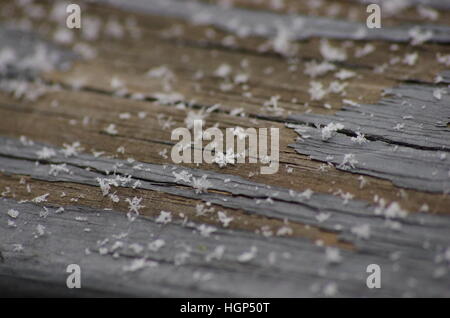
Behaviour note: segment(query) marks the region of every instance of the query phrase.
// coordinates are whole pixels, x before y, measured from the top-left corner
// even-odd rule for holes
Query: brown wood
[[[69,51],[77,51],[81,42],[96,52],[95,59],[75,59],[69,68],[41,72],[25,81],[44,88],[44,94],[35,99],[16,98],[9,92],[0,90],[0,135],[8,140],[24,138],[60,149],[64,144],[81,143],[80,153],[91,155],[95,151],[120,163],[130,158],[143,163],[158,165],[162,169],[167,165],[174,165],[169,155],[174,142],[170,137],[172,129],[185,126],[184,121],[189,111],[199,111],[220,103],[219,108],[205,118],[206,128],[218,124],[221,129],[231,127],[280,128],[280,169],[275,175],[259,174],[261,164],[239,164],[222,168],[209,164],[180,164],[178,168],[195,169],[225,179],[224,174],[239,177],[251,183],[300,192],[310,189],[315,193],[337,200],[345,193],[353,194],[352,200],[364,207],[360,211],[373,227],[370,215],[377,204],[374,198],[383,198],[388,204],[396,202],[418,220],[425,214],[433,225],[408,235],[406,220],[400,235],[387,244],[381,231],[363,243],[346,228],[342,230],[310,220],[288,219],[284,213],[298,204],[299,211],[303,209],[301,204],[282,199],[275,202],[272,214],[248,208],[212,203],[215,212],[205,216],[196,215],[196,206],[208,200],[202,198],[142,188],[118,187],[113,189],[120,200],[117,204],[101,193],[97,185],[86,182],[44,178],[36,172],[14,173],[0,165],[0,187],[7,202],[28,202],[39,195],[50,193],[47,201],[35,205],[39,208],[46,206],[77,207],[101,211],[105,209],[126,213],[129,207],[124,198],[143,197],[141,217],[152,221],[163,211],[171,211],[178,226],[185,218],[195,223],[215,226],[225,233],[236,231],[257,241],[265,241],[264,232],[274,233],[287,226],[293,231],[282,236],[290,253],[295,254],[297,241],[305,239],[314,248],[321,245],[336,247],[352,260],[366,254],[369,261],[389,264],[389,253],[412,251],[405,266],[413,266],[395,277],[385,290],[374,296],[448,296],[449,290],[442,287],[448,279],[448,259],[436,265],[432,256],[444,254],[450,243],[448,236],[437,234],[433,251],[423,251],[421,246],[435,224],[442,222],[441,231],[449,228],[450,194],[399,187],[388,179],[364,176],[366,184],[361,188],[361,174],[344,171],[331,167],[323,169],[323,162],[298,153],[291,146],[299,135],[287,124],[291,115],[312,113],[332,116],[343,107],[345,98],[361,104],[377,104],[383,97],[383,90],[412,83],[425,86],[446,88],[449,84],[436,84],[434,79],[448,68],[435,57],[450,54],[449,43],[426,43],[414,46],[408,43],[394,43],[386,41],[348,41],[329,39],[331,46],[347,46],[348,59],[334,63],[336,71],[314,79],[304,73],[306,63],[312,60],[322,61],[320,46],[323,39],[313,38],[292,43],[294,53],[290,56],[284,56],[267,45],[268,37],[240,37],[216,27],[196,24],[179,18],[139,13],[108,5],[83,3],[83,19],[98,18],[102,24],[99,38],[92,41],[84,40],[79,30],[71,31],[75,38],[70,44],[57,44]],[[305,2],[291,0],[281,9],[273,9],[266,1],[231,1],[234,8],[243,8],[259,12],[291,13],[322,17],[327,16],[327,9],[333,4],[340,8],[335,19],[365,22],[365,6],[356,1],[328,1],[318,9],[309,8]],[[39,18],[30,16],[31,9],[17,7],[14,3],[2,2],[0,6],[0,22],[5,25],[26,21],[42,41],[54,42],[55,32],[68,29],[46,15]],[[258,284],[252,281],[247,291],[244,280],[241,287],[218,290],[216,295],[259,296],[298,296],[323,295],[312,292],[309,285],[293,287],[288,282],[290,275],[298,275],[280,265],[279,292],[269,293],[258,291]],[[330,93],[322,101],[311,101],[308,90],[312,79],[327,85],[336,80],[333,73],[341,69],[351,70],[357,75],[346,81],[345,96]],[[428,22],[418,15],[417,7],[410,7],[401,14],[383,19],[383,27],[403,26],[407,23],[426,26]],[[25,279],[26,267],[10,275],[7,269],[18,262],[28,262],[12,251],[10,238],[8,245],[0,244],[5,261],[0,266],[0,274]],[[124,26],[132,20],[140,34],[135,38],[127,28],[124,36],[117,38],[105,35],[104,22],[116,20]],[[232,84],[228,90],[223,85],[233,82],[216,77],[213,72],[223,63],[231,66],[233,75],[244,73],[250,77],[246,84]],[[357,296],[366,293],[364,269],[360,269],[358,279],[343,282],[342,296]],[[224,199],[239,205],[241,199],[268,199],[225,192],[225,188],[214,188],[209,191],[217,200]],[[120,292],[131,295],[179,295],[179,291],[160,294],[135,282]],[[160,93],[180,93],[186,108],[171,104],[166,105],[157,99]],[[27,157],[25,145],[22,157],[10,151],[5,142],[0,158],[19,162],[36,160]],[[173,74],[168,80],[146,77],[148,70],[165,65]],[[422,291],[394,283],[410,279],[415,275],[427,286]],[[346,218],[360,208],[343,206],[338,207],[344,213],[331,216],[342,218],[342,224],[357,222]],[[439,10],[439,17],[432,23],[448,29],[450,11]],[[310,283],[316,279],[313,264],[306,265],[299,261]],[[228,227],[223,228],[216,211],[223,211],[234,219]],[[102,275],[103,284],[98,285],[101,294],[116,293],[116,289],[107,287],[108,276]],[[274,96],[279,96],[280,113],[263,105]],[[54,5],[52,1],[35,1],[35,6],[48,13]],[[366,45],[373,45],[374,51],[366,56],[356,57],[355,52]],[[419,56],[414,66],[401,62],[407,55],[416,52]],[[395,58],[402,60],[387,67],[382,74],[373,70]],[[444,269],[447,273],[444,280],[439,282],[433,279],[433,272]],[[110,84],[114,78],[119,79],[126,88],[125,94]],[[315,212],[324,213],[335,207],[333,203],[325,203]],[[115,135],[107,134],[104,128],[113,123],[119,132]],[[8,219],[3,209],[0,221],[7,232],[13,230],[5,225]],[[339,264],[338,272],[349,274],[351,265]],[[321,277],[321,286],[340,278]],[[7,83],[20,72],[15,75],[1,75],[0,80]],[[423,258],[429,261],[425,267],[430,273],[421,272]],[[228,274],[235,279],[239,269],[233,268]],[[229,270],[220,264],[214,264],[214,270]],[[130,119],[120,119],[122,113],[130,113]],[[166,120],[173,122],[170,128],[162,127]],[[232,113],[241,107],[243,116]],[[53,161],[39,160],[44,167]],[[183,187],[167,182],[166,187]],[[315,252],[325,258],[323,249]],[[442,110],[443,121],[450,121]],[[198,295],[209,292],[206,286]],[[52,226],[59,226],[48,221],[49,232]],[[36,225],[30,215],[30,227]],[[32,231],[26,224],[22,231]],[[49,276],[48,282],[55,283],[55,279]],[[233,45],[225,44],[232,37]],[[216,1],[201,2],[217,5]],[[135,238],[143,244],[145,238]],[[143,99],[136,98],[136,94],[142,94]],[[414,264],[416,255],[421,260]]]

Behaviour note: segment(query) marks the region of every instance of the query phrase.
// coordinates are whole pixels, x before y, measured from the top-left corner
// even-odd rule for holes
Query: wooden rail
[[[261,297],[450,297],[450,71],[450,1],[429,1],[428,7],[411,0],[406,6],[384,5],[382,29],[366,29],[366,1],[281,1],[281,7],[270,1],[225,1],[116,0],[82,2],[82,29],[66,29],[65,1],[0,2],[0,295],[54,296]],[[261,174],[264,163],[210,164],[173,163],[171,130],[192,125],[193,119],[201,119],[205,128],[279,128],[279,170],[274,174]],[[67,265],[80,265],[82,289],[67,289]],[[381,288],[369,289],[366,284],[368,264],[378,264],[381,269]]]

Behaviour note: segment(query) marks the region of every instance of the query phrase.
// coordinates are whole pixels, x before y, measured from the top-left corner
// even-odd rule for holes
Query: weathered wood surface
[[[0,293],[12,295],[117,296],[217,296],[282,297],[340,296],[349,297],[417,296],[450,297],[450,281],[450,99],[448,94],[450,57],[450,1],[409,1],[407,7],[386,6],[382,29],[375,31],[365,28],[365,1],[333,1],[309,2],[286,0],[281,8],[268,1],[229,1],[231,7],[211,1],[142,0],[83,2],[83,29],[69,32],[65,27],[65,1],[1,2],[0,6],[0,171]],[[280,128],[280,170],[274,175],[260,174],[260,164],[239,164],[222,167],[214,164],[174,164],[170,157],[172,128],[187,126],[185,119],[193,115],[204,117],[205,127]],[[82,267],[82,289],[66,289],[66,265],[76,263]],[[382,268],[382,289],[366,288],[366,266],[377,263]],[[310,89],[312,80],[335,88],[318,100],[311,100]],[[327,61],[327,72],[311,75],[311,63]],[[199,191],[194,182],[205,175],[210,184],[206,191]],[[344,125],[324,138],[324,128],[331,123]],[[223,64],[230,66],[230,73],[220,77],[214,72]],[[140,198],[139,216],[130,208],[133,197]],[[162,211],[171,212],[171,222],[160,224]],[[425,41],[417,43],[417,32],[430,32]],[[335,47],[344,58],[326,56]],[[353,76],[342,79],[342,69],[354,72]],[[116,134],[104,131],[110,125],[115,124]],[[241,83],[235,76],[245,74],[249,78]],[[11,210],[20,211],[16,219],[7,214]],[[110,188],[102,191],[98,183],[108,184]],[[160,70],[148,77],[148,70]],[[165,243],[158,250],[156,241]],[[360,132],[365,138],[355,139]]]

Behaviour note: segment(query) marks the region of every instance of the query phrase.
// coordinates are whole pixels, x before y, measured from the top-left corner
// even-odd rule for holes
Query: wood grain
[[[134,1],[82,2],[84,25],[81,30],[69,31],[65,28],[65,15],[54,13],[64,2],[36,1],[29,7],[7,2],[0,3],[0,50],[13,49],[17,58],[5,63],[0,59],[0,225],[0,293],[8,295],[207,297],[305,297],[318,296],[371,297],[409,296],[416,297],[449,297],[450,200],[449,123],[448,66],[437,58],[450,54],[449,1],[430,2],[429,7],[440,14],[432,21],[422,16],[415,0],[402,13],[383,17],[383,28],[355,38],[355,32],[365,25],[365,4],[360,1],[326,1],[316,9],[305,2],[286,0],[283,7],[273,7],[270,1],[231,1],[228,9],[217,1],[200,1],[190,8],[191,1]],[[260,174],[261,164],[238,164],[221,167],[215,164],[174,164],[170,158],[172,129],[186,126],[185,120],[191,112],[205,116],[205,127],[279,128],[280,132],[280,170],[274,175]],[[323,46],[327,45],[347,52],[343,61],[327,61],[333,70],[313,78],[307,74],[309,62],[324,63]],[[325,88],[337,81],[346,85],[344,92],[327,94],[322,100],[311,100],[310,81],[320,81]],[[83,271],[83,288],[77,291],[66,289],[66,265],[79,263]],[[366,288],[366,266],[373,263],[382,267],[382,288],[373,290]],[[283,50],[275,44],[280,28],[290,28],[297,15],[304,24],[290,39]],[[205,192],[196,191],[192,183],[177,179],[174,173],[188,173],[191,180],[206,175],[211,184]],[[428,42],[411,45],[409,33],[412,25],[434,32]],[[332,122],[345,124],[330,140],[322,140],[321,128]],[[130,223],[128,200],[141,197],[140,215]],[[104,196],[99,186],[99,179],[122,180]],[[162,210],[171,212],[172,222],[164,225],[156,222]],[[167,244],[156,252],[146,246],[158,238]],[[351,141],[358,131],[365,134],[368,143],[359,144]],[[342,70],[354,72],[353,78],[338,80],[335,74]],[[230,74],[218,77],[216,70],[223,64],[230,66]],[[342,165],[345,154],[353,154],[358,163]],[[64,150],[77,141],[76,153],[66,156]],[[149,77],[147,72],[161,67],[163,76]],[[201,11],[213,17],[199,23],[197,14]],[[48,158],[38,155],[45,148],[54,150]],[[104,130],[113,123],[118,134],[109,134]],[[225,227],[219,211],[233,220]],[[16,220],[7,214],[11,208],[20,212]],[[249,78],[242,83],[235,78],[243,73]],[[64,32],[72,33],[73,38],[64,43]],[[45,226],[45,233],[40,236],[37,225]],[[434,95],[437,89],[443,93],[439,100]],[[241,22],[233,25],[230,15]],[[48,194],[42,202],[35,198]]]

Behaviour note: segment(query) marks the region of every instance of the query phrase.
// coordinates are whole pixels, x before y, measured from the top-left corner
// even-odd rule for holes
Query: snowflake
[[[159,125],[161,126],[163,130],[169,129],[176,124],[175,120],[174,122],[172,116],[168,116],[167,118],[164,114],[158,114],[157,118],[158,120]]]
[[[218,152],[214,158],[213,162],[219,165],[221,168],[227,165],[228,164],[235,164],[235,160],[236,156],[232,150],[233,149],[228,149],[230,150],[227,150],[226,154],[222,153],[223,152]]]
[[[327,92],[323,87],[323,84],[319,82],[315,81],[311,81],[310,83],[310,87],[308,91],[311,97],[311,100],[317,100],[317,101],[321,100],[326,96]]]
[[[338,292],[338,287],[336,283],[334,282],[330,282],[325,285],[323,289],[323,294],[328,297],[330,297],[335,296]]]
[[[158,263],[153,261],[146,260],[145,258],[140,258],[142,259],[138,259],[134,260],[128,265],[123,266],[123,271],[128,272],[134,272],[148,267],[153,268],[158,266]]]
[[[437,55],[437,59],[438,63],[443,64],[447,66],[450,66],[450,54],[446,55],[441,55],[439,52]]]
[[[283,108],[279,107],[278,102],[280,98],[279,94],[275,96],[271,96],[269,101],[264,102],[264,107],[269,111],[276,113],[281,113],[283,112]]]
[[[343,99],[342,102],[347,105],[355,107],[360,107],[360,103],[359,105],[358,103],[348,99]]]
[[[162,239],[156,239],[156,240],[148,244],[147,247],[150,251],[155,252],[159,251],[165,244],[165,241]]]
[[[369,239],[371,231],[370,230],[370,225],[368,224],[364,224],[356,226],[355,226],[351,228],[351,233],[355,234],[358,237],[364,239]]]
[[[343,160],[338,166],[338,168],[345,170],[347,170],[350,168],[355,168],[355,165],[359,162],[355,159],[355,155],[353,154],[345,154]]]
[[[360,185],[359,186],[361,190],[367,183],[367,181],[363,176],[359,176],[358,179],[360,181]]]
[[[33,198],[32,201],[32,202],[37,203],[39,203],[47,201],[47,197],[49,196],[49,193]]]
[[[45,235],[46,231],[45,233],[46,227],[40,224],[39,223],[36,227],[36,233],[35,237],[40,237],[44,235]]]
[[[441,100],[442,99],[442,95],[445,94],[446,94],[446,90],[442,88],[437,88],[433,90],[433,97],[437,99],[437,100]]]
[[[163,65],[162,66],[156,67],[149,70],[146,75],[151,78],[157,78],[170,79],[174,77],[174,74],[167,66]]]
[[[218,77],[225,78],[231,73],[232,69],[230,65],[226,64],[222,64],[215,70],[214,75]]]
[[[13,250],[11,251],[16,252],[20,252],[24,250],[24,248],[22,244],[13,244]]]
[[[320,51],[325,60],[330,61],[344,61],[347,59],[347,55],[344,49],[334,47],[329,44],[328,40],[322,40],[320,44]]]
[[[172,172],[175,178],[175,182],[182,181],[188,183],[190,183],[192,175],[188,171],[184,170],[179,173],[175,172]]]
[[[109,18],[105,26],[105,33],[110,37],[114,38],[119,39],[123,37],[125,33],[124,27],[121,25],[119,21],[114,18]]]
[[[327,73],[336,69],[336,66],[326,61],[319,63],[313,60],[314,61],[308,62],[306,63],[304,73],[308,75],[313,78],[324,75]]]
[[[111,123],[111,124],[108,125],[104,130],[107,134],[112,135],[117,135],[118,133],[116,126],[116,125]]]
[[[397,123],[393,128],[393,129],[398,131],[402,130],[405,126],[405,124],[403,123]]]
[[[196,125],[203,125],[204,123],[204,119],[207,117],[207,113],[202,109],[197,112],[193,111],[189,111],[184,121],[186,125],[187,128],[190,129],[194,127]]]
[[[419,57],[417,52],[413,52],[415,53],[406,54],[402,62],[407,65],[411,66],[415,65]]]
[[[374,46],[371,44],[367,44],[361,48],[357,48],[354,55],[356,58],[360,58],[366,56],[375,51],[375,46]]]
[[[119,89],[124,87],[125,85],[123,81],[121,80],[116,76],[115,76],[111,79],[110,84],[110,86],[114,89]]]
[[[293,35],[291,30],[281,26],[280,25],[277,29],[277,33],[276,37],[272,40],[272,44],[274,51],[282,55],[289,55],[292,50],[292,46],[290,42]]]
[[[15,219],[18,217],[19,213],[19,211],[13,209],[9,209],[7,212],[8,216]]]
[[[349,200],[352,200],[354,197],[354,195],[348,192],[346,193],[341,193],[341,198],[343,199],[343,203],[344,205],[348,204]]]
[[[313,194],[314,192],[310,189],[306,189],[306,190],[299,194],[299,198],[303,198],[307,200],[309,200]]]
[[[195,271],[193,274],[193,279],[197,281],[207,281],[212,279],[214,275],[211,273],[204,273],[199,271]]]
[[[351,78],[357,75],[355,74],[357,73],[347,70],[343,69],[341,70],[335,74],[335,77],[339,79],[340,80],[346,80]]]
[[[179,266],[185,263],[190,256],[191,247],[186,247],[187,250],[185,251],[180,252],[176,254],[174,258],[174,262],[176,266]]]
[[[237,84],[243,84],[247,82],[249,77],[247,74],[237,74],[234,78],[234,83]]]
[[[205,256],[206,263],[207,262],[209,262],[213,260],[214,259],[218,260],[222,259],[223,256],[226,249],[225,246],[221,245],[217,246],[216,247],[211,253],[210,253]]]
[[[229,223],[233,220],[233,217],[229,217],[224,213],[226,212],[219,211],[218,214],[219,221],[222,223],[223,227],[228,227]]]
[[[20,142],[25,146],[30,146],[34,145],[34,142],[33,141],[28,139],[27,137],[22,135],[21,137],[20,135]]]
[[[53,164],[50,165],[49,175],[57,176],[58,174],[62,172],[69,173],[69,169],[67,168],[66,164],[61,164],[59,165]]]
[[[352,142],[360,144],[360,145],[364,143],[367,143],[368,141],[365,137],[365,135],[359,132],[356,132],[357,136],[355,137],[351,137],[351,140]]]
[[[192,181],[192,185],[195,190],[196,194],[197,193],[207,192],[207,189],[211,187],[212,185],[207,179],[207,175],[204,175],[200,178],[193,178]]]
[[[325,253],[326,259],[328,263],[333,264],[339,263],[342,261],[342,257],[340,254],[340,253],[339,249],[330,247],[328,247],[325,251]]]
[[[241,127],[234,127],[236,128],[231,128],[231,131],[233,135],[238,137],[239,140],[243,140],[247,135],[246,131]]]
[[[109,195],[108,194],[111,188],[111,185],[118,186],[119,186],[118,182],[117,181],[113,179],[103,178],[96,178],[97,183],[98,182],[102,192],[103,196]]]
[[[167,148],[164,148],[163,150],[158,153],[162,158],[166,159],[168,158],[167,153]]]
[[[324,212],[320,213],[316,215],[316,219],[319,223],[323,223],[324,222],[331,217],[331,214],[329,213],[322,213]]]
[[[16,59],[16,52],[12,49],[8,47],[6,47],[1,50],[0,51],[0,72],[4,71],[8,65],[8,64],[12,64]]]
[[[165,224],[167,224],[171,222],[172,220],[172,214],[171,212],[161,211],[159,216],[155,219],[156,223]]]
[[[201,204],[197,204],[196,207],[196,215],[199,216],[205,215],[205,214],[214,212],[214,208],[208,208],[210,209],[205,208],[205,205]]]
[[[343,93],[348,84],[346,83],[341,83],[337,81],[332,81],[334,82],[331,82],[327,91],[329,92],[336,93],[336,94]]]
[[[251,260],[255,258],[256,255],[258,250],[257,247],[253,246],[252,246],[250,250],[251,251],[247,251],[241,254],[237,257],[238,262],[242,262],[242,263],[251,261]]]
[[[409,35],[411,39],[411,45],[415,46],[416,45],[420,45],[426,42],[431,39],[432,39],[433,35],[433,31],[429,30],[423,30],[418,27],[413,28],[409,30]]]
[[[142,200],[142,198],[133,197],[130,201],[129,197],[124,200],[129,204],[128,210],[129,208],[129,213],[134,213],[139,214],[139,210],[145,206],[140,204]]]
[[[37,155],[39,159],[48,159],[52,157],[56,156],[56,154],[55,150],[50,148],[44,147],[42,149],[36,152]]]
[[[336,124],[332,122],[325,126],[321,129],[322,140],[326,141],[327,140],[331,138],[335,133],[336,131],[344,129],[344,125],[339,123]]]
[[[141,244],[137,243],[133,243],[129,245],[129,249],[133,251],[136,254],[140,254],[144,249],[144,248]]]
[[[154,94],[154,98],[156,98],[160,104],[167,105],[176,104],[176,103],[185,99],[183,95],[179,93],[174,92],[170,93],[163,93],[159,92]]]
[[[427,7],[419,6],[418,8],[417,6],[417,11],[422,18],[427,19],[434,21],[438,19],[439,15],[439,12],[431,8]]]
[[[244,108],[235,108],[231,110],[230,113],[231,116],[236,116],[240,115],[243,116],[244,110]]]
[[[208,237],[210,236],[210,234],[216,231],[216,228],[211,226],[208,226],[204,224],[201,224],[201,225],[197,227],[197,229],[199,232],[201,236]]]
[[[45,207],[42,208],[45,210],[40,211],[39,216],[39,217],[44,218],[46,218],[49,214],[49,210]]]
[[[80,147],[80,142],[76,141],[71,144],[63,144],[64,148],[64,149],[61,150],[61,153],[62,151],[65,157],[69,157],[78,155],[78,151],[82,151],[83,149],[84,148]]]
[[[277,231],[276,235],[279,236],[283,236],[292,235],[293,233],[293,229],[291,227],[285,226],[281,226],[283,227],[280,227]]]
[[[392,202],[389,206],[385,207],[385,203],[384,200],[380,200],[379,205],[374,211],[376,215],[382,215],[389,219],[392,218],[404,218],[408,215],[407,211],[403,210],[397,202]]]

